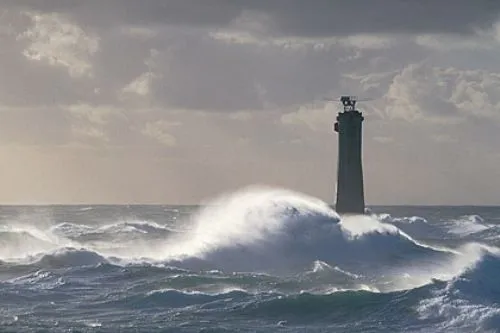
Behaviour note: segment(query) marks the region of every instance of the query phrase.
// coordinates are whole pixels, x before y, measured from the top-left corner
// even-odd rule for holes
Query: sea
[[[0,332],[500,332],[500,207],[458,206],[454,207],[370,206],[364,216],[339,216],[329,204],[316,198],[287,189],[252,187],[224,194],[196,206],[148,205],[0,206]]]

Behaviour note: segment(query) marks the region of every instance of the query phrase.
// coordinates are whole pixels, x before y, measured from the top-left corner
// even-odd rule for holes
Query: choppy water
[[[0,207],[0,332],[410,332],[500,332],[500,260],[498,248],[500,241],[500,207],[371,207],[373,215],[341,218],[323,202],[297,193],[272,189],[248,189],[216,200],[203,207],[139,206],[100,206]]]

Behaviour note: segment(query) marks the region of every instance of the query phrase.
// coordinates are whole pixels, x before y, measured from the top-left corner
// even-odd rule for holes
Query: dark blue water
[[[412,332],[500,332],[500,262],[497,248],[500,243],[500,207],[371,207],[372,216],[341,218],[321,201],[294,193],[270,190],[254,190],[219,199],[206,207],[182,206],[72,206],[0,207],[0,332]]]

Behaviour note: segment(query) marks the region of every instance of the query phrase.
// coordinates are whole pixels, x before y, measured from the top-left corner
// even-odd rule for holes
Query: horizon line
[[[89,207],[110,206],[172,206],[183,207],[206,206],[211,204],[196,203],[177,204],[161,203],[0,203],[0,207],[38,207],[61,206],[85,206]],[[447,207],[451,208],[458,207],[500,207],[500,203],[498,204],[376,204],[366,205],[365,208],[386,207]],[[329,204],[332,209],[336,205]]]

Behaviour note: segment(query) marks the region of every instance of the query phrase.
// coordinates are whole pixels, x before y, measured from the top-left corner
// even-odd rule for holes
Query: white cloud
[[[311,49],[318,50],[328,50],[336,46],[359,49],[385,49],[391,47],[396,40],[396,38],[385,35],[363,34],[355,34],[341,37],[333,35],[322,37],[301,37],[297,36],[289,37],[275,37],[272,32],[276,23],[271,15],[264,13],[260,13],[253,11],[243,11],[241,15],[232,20],[230,24],[225,28],[209,33],[210,37],[219,41],[232,44],[247,44],[257,46],[276,46],[284,49],[295,50]]]
[[[209,36],[215,40],[232,44],[244,44],[263,45],[267,44],[265,40],[261,40],[248,32],[226,31],[219,31],[215,32],[209,32]]]
[[[155,49],[150,49],[149,54],[143,62],[143,64],[147,67],[147,71],[141,74],[123,87],[118,93],[118,98],[129,105],[136,102],[141,103],[145,101],[151,102],[154,97],[153,94],[153,86],[155,82],[161,80],[165,74],[168,74],[168,67],[160,69],[157,68],[157,63],[160,57],[168,58],[168,52],[164,54]]]
[[[427,63],[409,64],[400,72],[382,72],[363,75],[357,74],[344,74],[343,77],[349,80],[346,85],[364,94],[363,98],[375,98],[375,100],[363,104],[362,108],[367,116],[377,115],[387,119],[403,119],[410,122],[419,121],[443,124],[455,124],[462,123],[471,117],[488,119],[496,121],[500,120],[500,74],[479,70],[465,70],[457,68],[444,68],[431,65]],[[281,118],[281,122],[288,125],[305,125],[313,131],[329,130],[325,123],[333,121],[333,117],[338,111],[337,105],[302,105],[298,110],[284,114]]]
[[[29,59],[40,61],[45,61],[54,66],[61,66],[66,67],[71,76],[78,77],[92,74],[92,69],[91,58],[99,49],[99,38],[87,32],[64,16],[56,13],[45,14],[35,13],[25,13],[31,18],[33,25],[17,38],[22,39],[27,39],[32,43],[24,50],[23,55]]]
[[[384,98],[386,113],[392,118],[402,118],[410,121],[421,120],[437,122],[452,123],[463,121],[468,117],[474,117],[494,119],[498,120],[500,115],[500,74],[477,70],[463,70],[455,68],[443,68],[422,64],[412,64],[403,69],[393,80]]]
[[[389,86],[394,78],[400,71],[390,71],[386,72],[375,72],[362,74],[352,73],[348,73],[341,75],[346,81],[346,86],[347,90],[351,91],[358,91],[363,95],[357,96],[361,99],[368,99],[372,100],[380,97],[384,95],[387,91],[388,86]]]
[[[123,92],[126,93],[133,93],[142,96],[146,96],[150,94],[152,81],[155,75],[150,72],[147,72],[142,74],[123,88]]]
[[[153,122],[149,122],[145,124],[141,132],[142,134],[155,140],[163,145],[171,147],[176,145],[177,141],[175,137],[169,132],[172,127],[180,125],[175,122],[170,122],[163,120]]]
[[[93,143],[111,143],[111,133],[110,129],[114,126],[113,122],[122,124],[127,122],[127,118],[125,114],[125,110],[112,106],[94,106],[86,104],[76,104],[63,107],[70,114],[71,127],[71,131],[75,140],[80,143],[85,142],[89,140]]]
[[[458,108],[465,113],[479,117],[493,118],[497,120],[500,119],[500,73],[492,73],[484,71],[475,70],[461,71],[451,70],[450,74],[454,80],[452,84],[454,88],[450,100],[456,104]]]
[[[420,35],[415,37],[415,42],[417,45],[425,47],[435,51],[446,52],[455,50],[458,51],[484,49],[490,49],[496,47],[496,40],[491,36],[482,36],[482,38],[477,37],[450,36],[448,35],[426,34],[428,35]]]
[[[358,35],[354,35],[337,39],[340,43],[346,46],[354,47],[360,49],[388,49],[397,42],[397,38],[381,35],[371,35],[362,34]]]
[[[209,33],[209,36],[215,40],[231,44],[236,44],[260,46],[273,46],[291,50],[301,50],[305,49],[324,50],[329,50],[334,47],[338,46],[362,50],[377,50],[389,48],[398,40],[394,37],[379,35],[371,35],[363,34],[344,37],[304,38],[306,37],[273,37],[266,35],[260,35],[254,34],[248,31],[226,30],[221,30]]]

